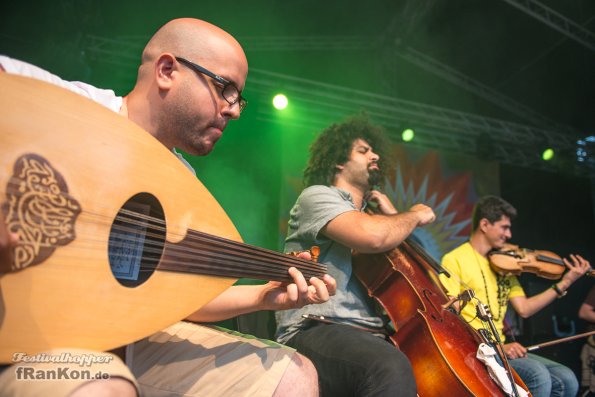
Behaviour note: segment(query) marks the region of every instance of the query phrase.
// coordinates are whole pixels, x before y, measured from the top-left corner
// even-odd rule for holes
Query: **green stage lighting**
[[[273,101],[273,105],[276,109],[281,110],[282,110],[286,108],[288,104],[288,100],[286,96],[282,94],[278,94],[274,96]]]
[[[408,142],[413,140],[414,136],[415,135],[413,130],[411,129],[405,129],[402,133],[402,137],[403,141]]]
[[[542,159],[546,161],[551,160],[554,156],[554,150],[550,148],[547,148],[542,154]]]

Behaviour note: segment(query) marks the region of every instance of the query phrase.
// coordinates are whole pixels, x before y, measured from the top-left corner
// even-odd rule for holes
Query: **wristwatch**
[[[562,298],[563,297],[567,294],[567,290],[563,291],[561,291],[557,285],[558,284],[554,284],[550,287],[556,292],[558,298]]]

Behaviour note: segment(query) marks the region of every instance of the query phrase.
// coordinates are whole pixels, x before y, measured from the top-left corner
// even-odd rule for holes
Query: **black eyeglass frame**
[[[244,110],[247,105],[247,101],[241,94],[241,92],[234,83],[220,76],[197,64],[184,58],[175,56],[175,59],[179,62],[191,68],[196,72],[201,73],[215,80],[223,86],[221,92],[224,99],[231,105],[238,103],[240,111],[240,113]],[[226,95],[224,94],[228,86],[232,86],[237,92],[237,97],[233,100],[228,99]]]

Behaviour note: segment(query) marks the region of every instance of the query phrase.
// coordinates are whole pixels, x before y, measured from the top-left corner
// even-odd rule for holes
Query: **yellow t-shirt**
[[[468,241],[444,256],[442,260],[442,265],[451,275],[450,279],[441,273],[440,279],[450,296],[458,296],[463,290],[473,289],[477,298],[483,303],[489,306],[495,326],[499,333],[502,341],[504,341],[503,328],[503,323],[509,299],[518,296],[526,296],[516,276],[499,276],[491,270],[488,260],[476,251]],[[466,305],[461,314],[465,320],[475,329],[486,328],[483,323],[476,315],[476,306],[471,302]]]

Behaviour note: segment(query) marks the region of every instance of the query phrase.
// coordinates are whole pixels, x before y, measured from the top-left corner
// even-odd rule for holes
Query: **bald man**
[[[78,82],[68,82],[32,65],[0,55],[0,67],[3,71],[33,77],[56,84],[90,98],[130,119],[156,138],[190,168],[189,164],[174,150],[178,148],[190,154],[202,156],[210,153],[230,120],[238,119],[247,102],[241,95],[249,69],[246,57],[239,43],[230,35],[216,26],[197,19],[184,18],[171,21],[158,30],[145,47],[135,86],[126,97],[117,97],[112,90],[103,90]],[[317,373],[309,360],[290,349],[273,343],[183,321],[126,348],[126,367],[115,357],[110,358],[109,381],[76,381],[28,382],[16,381],[16,364],[4,370],[0,376],[0,390],[9,395],[50,395],[54,396],[103,395],[125,396],[141,393],[145,396],[212,396],[235,395],[280,396],[318,396]],[[186,319],[195,322],[215,322],[258,310],[283,310],[326,301],[335,291],[335,281],[328,275],[306,281],[300,272],[293,268],[289,272],[294,282],[288,285],[275,282],[254,286],[233,286]],[[11,248],[18,244],[18,238],[5,230],[5,222],[0,215],[0,269],[9,266]],[[69,349],[48,353],[58,354]]]

